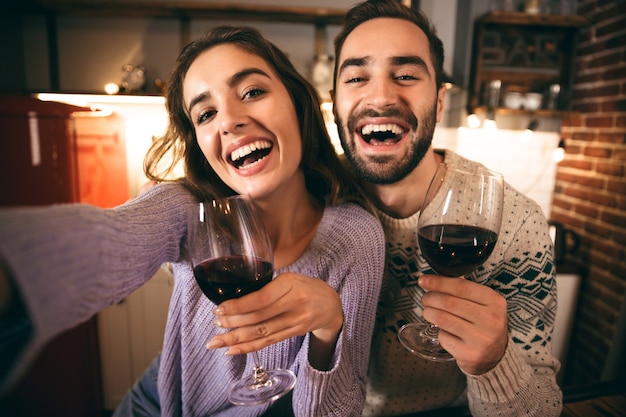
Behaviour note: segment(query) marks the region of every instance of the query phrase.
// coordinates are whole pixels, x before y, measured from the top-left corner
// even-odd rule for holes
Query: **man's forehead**
[[[367,58],[371,63],[375,60],[389,60],[394,57],[407,56],[418,56],[425,60],[429,58],[430,51],[428,39],[422,29],[412,22],[404,19],[394,18],[375,18],[359,25],[347,36],[339,52],[339,60],[358,58]]]

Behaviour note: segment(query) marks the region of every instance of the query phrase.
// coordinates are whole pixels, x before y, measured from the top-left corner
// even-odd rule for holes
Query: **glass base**
[[[254,375],[239,380],[232,388],[229,395],[229,401],[235,405],[256,405],[276,400],[282,397],[291,391],[295,385],[296,377],[292,371],[284,369],[277,369],[265,371],[262,380]]]
[[[416,355],[429,360],[437,362],[441,362],[454,361],[454,358],[446,350],[442,348],[437,338],[438,332],[438,327],[427,324],[419,324],[411,323],[403,326],[398,332],[398,338],[400,342],[407,350]]]

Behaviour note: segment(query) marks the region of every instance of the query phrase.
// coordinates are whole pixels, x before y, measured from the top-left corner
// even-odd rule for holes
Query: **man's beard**
[[[418,166],[431,145],[436,122],[436,102],[430,111],[426,113],[426,117],[419,122],[413,113],[398,108],[394,108],[381,113],[368,111],[349,117],[347,127],[340,118],[336,117],[338,132],[345,155],[359,177],[370,183],[383,185],[396,183],[404,178]],[[357,121],[364,117],[399,117],[406,121],[410,127],[409,133],[414,132],[415,134],[412,139],[412,145],[399,162],[393,156],[383,155],[366,157],[358,154],[356,146],[356,140],[348,141],[355,134],[355,128]]]

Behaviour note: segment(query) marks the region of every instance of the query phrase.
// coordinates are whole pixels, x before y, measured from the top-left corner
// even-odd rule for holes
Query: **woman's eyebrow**
[[[204,92],[197,95],[191,100],[187,109],[187,116],[191,115],[192,110],[194,106],[206,99],[210,94]]]
[[[271,78],[266,72],[258,68],[254,67],[245,68],[237,72],[231,76],[227,82],[227,86],[231,87],[247,77],[253,74],[257,74],[269,78]],[[203,92],[195,96],[192,100],[191,100],[187,109],[188,114],[191,114],[193,107],[204,100],[211,95],[207,92]]]
[[[237,72],[231,76],[227,84],[231,87],[243,79],[253,74],[257,74],[269,78],[271,78],[266,72],[258,68],[254,67],[245,68]]]

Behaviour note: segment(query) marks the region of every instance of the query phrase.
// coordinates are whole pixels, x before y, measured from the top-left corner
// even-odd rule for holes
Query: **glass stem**
[[[428,324],[430,325],[423,330],[423,335],[438,343],[437,339],[439,331],[439,327],[438,326],[433,324]]]
[[[268,379],[268,376],[261,363],[257,351],[255,351],[250,353],[252,356],[254,364],[253,372],[253,376],[255,385],[262,385],[266,383]]]

